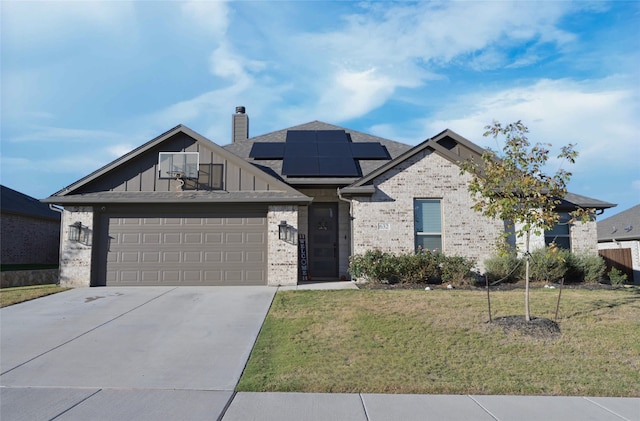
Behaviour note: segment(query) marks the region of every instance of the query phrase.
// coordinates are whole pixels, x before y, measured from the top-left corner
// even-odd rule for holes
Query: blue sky
[[[230,142],[231,116],[238,104],[248,108],[251,137],[316,119],[414,145],[448,128],[484,147],[500,147],[493,139],[482,137],[484,126],[496,120],[504,123],[521,120],[530,128],[530,140],[552,143],[555,147],[576,142],[580,157],[573,167],[553,161],[548,169],[555,171],[560,164],[574,173],[568,190],[619,205],[604,213],[606,217],[640,203],[640,2],[531,1],[401,2],[246,1],[226,2],[134,1],[37,1],[1,1],[1,184],[42,199],[180,123],[184,124],[222,146]]]

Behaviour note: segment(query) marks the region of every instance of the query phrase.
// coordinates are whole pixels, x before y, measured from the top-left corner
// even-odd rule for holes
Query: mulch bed
[[[428,287],[432,290],[441,289],[447,289],[447,284],[419,283],[388,283],[370,282],[368,283],[361,283],[357,284],[359,289],[394,290],[423,290]],[[616,289],[621,287],[600,283],[589,284],[581,283],[567,283],[561,286],[565,289],[606,290]],[[515,283],[503,283],[496,285],[490,286],[491,291],[505,291],[525,288],[525,283],[523,281]],[[487,290],[484,285],[477,286],[467,285],[456,286],[452,289],[473,290]],[[543,288],[545,283],[530,283],[530,289]],[[559,283],[551,285],[557,289],[561,287]]]
[[[493,325],[496,327],[502,328],[505,333],[510,334],[519,334],[539,339],[556,339],[560,337],[561,333],[560,326],[555,321],[545,318],[541,318],[531,317],[530,321],[527,322],[524,315],[514,315],[512,316],[506,316],[493,319]]]

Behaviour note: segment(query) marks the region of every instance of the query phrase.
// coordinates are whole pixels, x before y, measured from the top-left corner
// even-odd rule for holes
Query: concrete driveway
[[[0,310],[1,335],[0,364],[0,417],[13,420],[70,419],[190,419],[216,419],[228,405],[276,291],[268,287],[139,287],[117,288],[106,287],[77,289],[9,307]]]

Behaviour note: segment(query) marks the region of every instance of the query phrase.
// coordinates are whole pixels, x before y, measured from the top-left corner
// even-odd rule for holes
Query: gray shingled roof
[[[603,209],[612,208],[618,205],[596,199],[568,192],[558,207],[559,209],[570,208],[574,208],[576,205],[583,208],[588,208]]]
[[[4,186],[0,186],[0,212],[34,217],[59,221],[60,219],[60,213],[57,212],[50,209],[48,205],[42,203],[38,200],[34,198]]]
[[[311,184],[324,184],[345,185],[350,184],[360,178],[349,177],[332,179],[313,177],[304,178],[296,177],[286,177],[282,175],[282,160],[254,160],[248,157],[254,142],[285,142],[288,130],[343,130],[350,135],[353,142],[378,142],[385,146],[391,157],[393,159],[412,148],[412,146],[346,128],[318,121],[311,122],[250,138],[247,140],[223,146],[227,150],[247,160],[268,173],[281,179],[292,185]],[[385,164],[389,160],[359,160],[363,176],[368,174]]]
[[[373,170],[368,174],[357,180],[352,184],[340,190],[346,194],[364,194],[367,192],[361,188],[365,187],[374,178],[382,174],[427,148],[431,148],[445,157],[455,163],[459,163],[461,158],[447,148],[442,146],[439,142],[443,139],[450,139],[463,146],[479,156],[484,152],[484,149],[449,129],[447,129],[433,137],[428,139],[417,145],[406,150],[394,159],[378,164],[378,168]],[[562,210],[567,209],[575,209],[575,207],[602,209],[610,208],[617,205],[584,196],[568,192],[559,205],[558,208]]]
[[[597,222],[598,241],[601,242],[617,240],[640,240],[640,205],[637,205],[629,209]]]

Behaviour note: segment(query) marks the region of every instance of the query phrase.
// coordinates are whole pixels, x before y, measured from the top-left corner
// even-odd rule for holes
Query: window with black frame
[[[545,230],[544,234],[545,238],[545,244],[548,246],[553,243],[558,247],[564,249],[571,250],[570,235],[570,229],[571,225],[570,222],[571,216],[566,212],[560,212],[560,217],[559,221],[555,224],[552,230]]]

